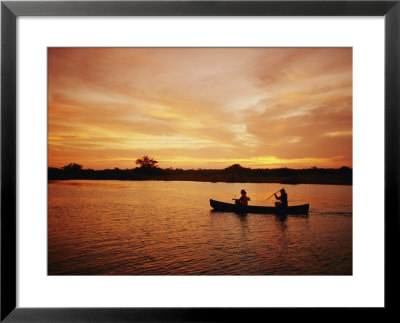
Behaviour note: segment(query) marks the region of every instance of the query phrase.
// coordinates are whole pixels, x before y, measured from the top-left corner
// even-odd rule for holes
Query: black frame
[[[270,314],[280,314],[296,311],[296,316],[306,314],[305,318],[318,317],[319,321],[326,319],[315,312],[311,313],[307,309],[227,308],[132,308],[128,309],[94,308],[16,308],[16,133],[16,17],[21,16],[384,16],[385,20],[385,304],[384,308],[364,309],[370,319],[376,314],[382,320],[382,314],[395,311],[399,281],[396,265],[398,240],[400,224],[399,217],[399,133],[400,81],[400,0],[354,1],[317,0],[311,1],[277,1],[263,0],[261,1],[120,1],[61,2],[53,1],[2,1],[1,6],[1,286],[1,321],[12,322],[144,322],[210,322],[256,321],[272,318]],[[326,308],[324,314],[334,318],[338,310]],[[345,310],[353,314],[354,308]],[[337,318],[342,318],[343,313]]]

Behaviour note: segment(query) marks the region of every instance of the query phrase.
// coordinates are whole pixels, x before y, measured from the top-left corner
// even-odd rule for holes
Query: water
[[[285,185],[290,205],[310,203],[309,216],[289,216],[282,218],[274,215],[222,213],[211,212],[209,198],[229,202],[234,197],[240,197],[240,191],[243,187],[251,199],[251,205],[272,205],[274,197],[267,201],[267,197],[281,188],[282,184],[263,184],[144,181],[50,181],[48,187],[48,275],[352,275],[352,187],[331,185]]]

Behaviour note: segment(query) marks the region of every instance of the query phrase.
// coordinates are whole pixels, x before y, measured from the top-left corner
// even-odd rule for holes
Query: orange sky
[[[81,164],[86,168],[100,169],[118,167],[122,169],[136,167],[135,160],[144,155],[156,158],[161,168],[225,168],[237,162],[245,167],[260,168],[290,167],[295,168],[352,166],[352,48],[345,48],[49,48],[48,53],[49,74],[48,111],[48,150],[50,167],[61,167],[73,162]]]

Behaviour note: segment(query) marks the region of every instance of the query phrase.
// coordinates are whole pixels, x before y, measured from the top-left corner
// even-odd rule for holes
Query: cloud
[[[127,164],[130,158],[134,159],[143,154],[154,155],[161,164],[164,160],[182,167],[198,163],[197,167],[203,167],[202,163],[219,166],[225,160],[225,167],[239,160],[252,165],[304,165],[313,160],[321,166],[344,162],[349,167],[352,162],[352,50],[347,48],[132,48],[49,48],[49,164],[60,167],[75,158],[74,163],[83,160],[91,167],[99,168],[114,161],[116,167]]]

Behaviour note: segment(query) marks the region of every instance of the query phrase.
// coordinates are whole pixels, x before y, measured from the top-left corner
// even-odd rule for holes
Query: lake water
[[[310,203],[309,216],[289,216],[282,218],[274,215],[254,214],[243,215],[212,212],[209,203],[210,198],[231,203],[233,197],[240,197],[240,189],[245,189],[252,205],[273,205],[274,197],[266,201],[268,196],[281,188],[283,184],[185,182],[181,181],[104,181],[72,180],[68,181],[50,181],[48,187],[48,275],[352,275],[352,186],[322,185],[285,185],[290,205]]]

